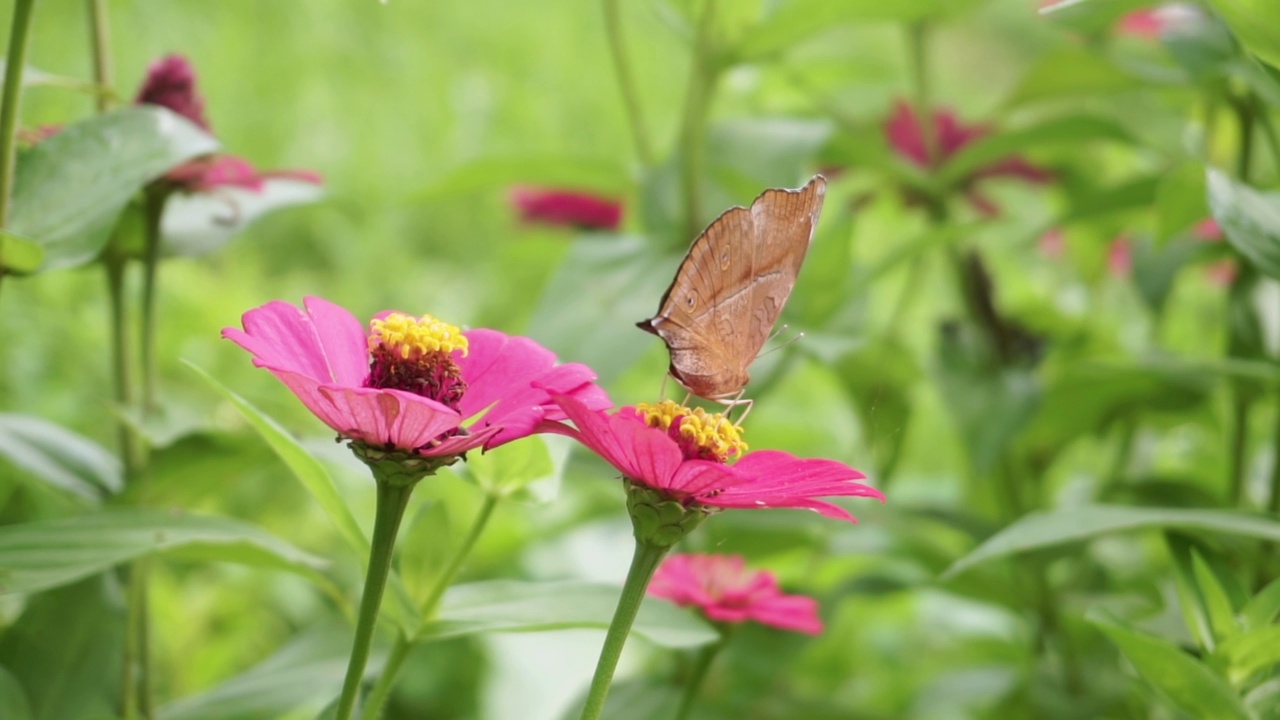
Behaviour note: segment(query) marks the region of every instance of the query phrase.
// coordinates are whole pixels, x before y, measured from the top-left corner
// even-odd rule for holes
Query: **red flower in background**
[[[994,129],[988,125],[964,125],[950,109],[941,109],[934,112],[932,119],[932,133],[935,144],[935,155],[931,157],[921,122],[914,108],[906,101],[898,101],[891,116],[885,121],[884,130],[887,139],[894,152],[904,159],[922,168],[930,170],[938,169],[967,145],[990,134]],[[998,177],[1013,178],[1035,184],[1047,183],[1054,177],[1048,170],[1035,166],[1019,156],[1011,156],[993,162],[975,170],[960,181],[960,187],[969,201],[978,211],[987,216],[999,215],[999,208],[975,188],[979,180]]]
[[[232,155],[214,154],[190,161],[172,170],[165,176],[165,180],[181,191],[192,193],[208,193],[224,187],[239,188],[261,193],[266,180],[273,178],[289,178],[320,185],[324,179],[317,173],[305,170],[291,170],[260,172],[248,161]],[[203,129],[212,132],[205,114],[203,98],[197,92],[197,78],[193,67],[183,55],[171,54],[151,64],[134,103],[160,106],[184,117]]]
[[[1116,25],[1117,34],[1147,39],[1159,39],[1163,34],[1180,31],[1205,20],[1204,12],[1195,4],[1180,2],[1170,2],[1153,7],[1131,11],[1120,18]]]
[[[1192,235],[1197,239],[1207,241],[1220,241],[1224,239],[1223,231],[1217,222],[1213,217],[1207,217],[1198,222],[1192,229]]]
[[[1130,276],[1132,269],[1132,241],[1127,235],[1121,235],[1113,240],[1108,250],[1107,263],[1108,270],[1113,276],[1122,278]]]
[[[801,595],[789,595],[782,592],[774,575],[767,571],[747,571],[742,557],[725,555],[679,554],[671,556],[658,568],[648,588],[648,594],[667,599],[683,607],[696,607],[712,622],[736,624],[752,621],[782,629],[816,635],[822,631],[823,625],[817,611],[817,602],[813,598]]]
[[[617,230],[621,223],[623,208],[619,201],[584,192],[547,188],[520,186],[512,190],[510,196],[511,203],[519,213],[522,222],[591,230]]]
[[[196,77],[194,69],[184,55],[170,54],[152,63],[148,68],[146,77],[135,99],[135,104],[149,104],[164,107],[184,117],[207,131],[211,130],[204,113],[204,101],[196,89]]]

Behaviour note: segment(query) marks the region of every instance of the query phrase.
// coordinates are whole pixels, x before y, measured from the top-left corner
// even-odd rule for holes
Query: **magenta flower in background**
[[[238,188],[257,193],[264,189],[266,180],[274,178],[289,178],[319,185],[323,184],[323,178],[317,173],[305,170],[289,170],[261,172],[245,159],[226,154],[215,154],[192,160],[166,173],[165,179],[178,190],[190,193],[209,193],[221,188]],[[197,78],[193,67],[183,55],[172,54],[150,64],[146,77],[135,99],[135,104],[148,104],[160,106],[182,116],[207,131],[212,132],[205,115],[204,102],[197,90]]]
[[[1131,239],[1124,234],[1114,239],[1108,248],[1107,263],[1108,271],[1114,276],[1120,278],[1126,278],[1132,273],[1133,251]]]
[[[920,119],[911,104],[900,100],[895,105],[893,112],[883,125],[886,138],[894,152],[906,161],[928,170],[938,169],[967,145],[990,134],[993,130],[989,125],[966,125],[960,121],[954,112],[945,108],[934,111],[932,121],[936,155],[931,158]],[[991,217],[999,214],[999,208],[988,198],[977,190],[976,184],[983,179],[1000,177],[1017,179],[1028,183],[1039,184],[1051,181],[1053,176],[1048,170],[1035,166],[1019,156],[1011,156],[993,162],[974,171],[960,181],[961,189],[971,204],[982,214]]]
[[[1206,241],[1220,241],[1224,239],[1223,231],[1217,222],[1213,217],[1207,217],[1196,223],[1192,230],[1192,234],[1196,239]]]
[[[1117,34],[1154,40],[1167,33],[1185,30],[1205,20],[1205,14],[1199,7],[1191,3],[1181,2],[1170,2],[1147,8],[1138,9],[1127,13],[1118,20],[1115,27]]]
[[[652,406],[627,407],[609,415],[595,410],[578,398],[556,393],[553,398],[577,429],[558,423],[546,423],[544,429],[573,437],[615,467],[632,483],[644,486],[684,505],[726,509],[801,508],[839,519],[857,522],[844,508],[814,498],[833,496],[872,497],[884,501],[883,493],[857,481],[867,476],[835,460],[798,458],[782,451],[749,451],[731,466],[725,462],[746,450],[735,428],[720,416],[685,408],[667,400]]]
[[[196,88],[196,77],[194,69],[184,56],[177,54],[170,54],[152,63],[148,68],[147,75],[135,99],[135,104],[150,104],[164,107],[186,118],[206,131],[212,131],[204,113],[204,102]]]
[[[697,607],[711,622],[733,624],[751,621],[781,629],[815,635],[820,634],[823,628],[815,598],[799,595],[789,595],[782,592],[773,573],[766,571],[748,571],[741,556],[710,554],[679,554],[668,557],[654,574],[647,591],[649,595],[664,598],[684,607]]]
[[[550,393],[568,397],[588,412],[612,406],[607,396],[594,382],[595,374],[583,364],[558,364],[555,355],[532,340],[482,328],[464,332],[428,316],[416,318],[399,313],[382,313],[371,321],[369,332],[348,310],[318,297],[307,297],[302,308],[277,300],[244,313],[243,329],[225,328],[221,334],[252,353],[254,364],[271,372],[293,391],[308,409],[342,437],[378,448],[404,451],[430,457],[456,456],[478,447],[489,449],[532,433],[540,422],[565,418],[558,404],[551,402]]]
[[[510,201],[524,223],[568,227],[589,230],[617,230],[621,223],[623,208],[619,201],[586,192],[547,188],[520,186],[513,189],[510,194]]]

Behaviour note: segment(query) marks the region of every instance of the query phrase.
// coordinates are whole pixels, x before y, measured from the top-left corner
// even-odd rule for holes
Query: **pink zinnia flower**
[[[1128,236],[1122,235],[1113,240],[1108,250],[1107,263],[1108,270],[1114,277],[1128,277],[1132,270],[1132,242]]]
[[[644,486],[687,507],[695,505],[721,509],[806,508],[834,518],[856,521],[844,508],[814,498],[830,496],[870,497],[885,500],[881,492],[857,481],[866,475],[837,461],[825,459],[801,459],[784,452],[767,450],[746,453],[737,428],[720,416],[682,407],[670,401],[624,408],[612,414],[596,411],[577,398],[555,393],[553,399],[577,428],[547,422],[546,430],[572,436],[616,468],[633,484]],[[730,466],[726,461],[740,454],[741,458]]]
[[[221,334],[253,354],[255,366],[266,368],[294,392],[307,408],[339,435],[380,449],[405,451],[429,457],[459,455],[480,446],[486,450],[530,434],[541,421],[564,418],[559,406],[550,400],[549,393],[565,395],[590,412],[611,406],[606,393],[593,383],[595,375],[585,364],[558,364],[554,354],[531,340],[481,328],[460,333],[457,328],[427,316],[416,318],[399,313],[382,313],[371,321],[369,333],[350,312],[319,297],[306,297],[303,309],[278,300],[244,313],[243,329],[225,328]]]
[[[1217,222],[1213,217],[1208,217],[1201,220],[1192,228],[1192,236],[1199,240],[1210,241],[1220,241],[1224,239],[1223,231]]]
[[[725,555],[679,554],[667,558],[654,574],[647,591],[651,595],[667,599],[681,606],[699,608],[708,619],[718,623],[735,624],[752,621],[782,629],[817,635],[824,629],[815,599],[801,595],[789,595],[782,592],[774,575],[767,571],[747,571],[742,557]]]
[[[201,157],[178,166],[165,175],[164,179],[183,191],[191,193],[208,193],[223,187],[239,188],[260,193],[265,187],[266,181],[273,178],[288,178],[319,185],[323,184],[323,179],[318,173],[302,170],[259,171],[245,159],[236,156],[219,154]]]
[[[512,189],[509,200],[518,211],[523,222],[527,223],[574,227],[581,229],[616,230],[620,225],[623,211],[621,203],[615,200],[584,192],[523,186]]]
[[[1063,257],[1066,250],[1066,244],[1064,235],[1061,229],[1057,228],[1053,228],[1044,232],[1040,237],[1038,241],[1038,248],[1041,254],[1046,258],[1055,260]]]
[[[204,102],[196,90],[196,75],[193,67],[183,55],[172,54],[152,63],[148,68],[147,75],[135,99],[135,104],[150,104],[164,107],[186,118],[206,131],[211,131],[204,113]]]
[[[1163,3],[1155,7],[1135,10],[1123,15],[1116,25],[1116,32],[1122,35],[1155,40],[1167,33],[1183,31],[1205,20],[1203,10],[1191,3],[1179,2]]]
[[[897,101],[892,114],[885,123],[884,132],[891,147],[900,157],[922,168],[930,170],[938,169],[967,145],[991,133],[993,129],[987,125],[964,125],[951,110],[941,109],[934,112],[932,120],[935,156],[931,158],[921,122],[914,108],[906,101]],[[1011,156],[991,163],[974,171],[960,181],[960,187],[972,205],[985,216],[999,215],[999,208],[976,189],[977,182],[983,179],[997,177],[1015,178],[1034,184],[1049,182],[1053,176],[1049,171],[1031,164],[1021,157]]]

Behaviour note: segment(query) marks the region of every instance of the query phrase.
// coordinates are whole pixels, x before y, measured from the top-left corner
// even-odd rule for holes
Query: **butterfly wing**
[[[711,399],[727,398],[739,392],[749,379],[748,370],[769,335],[788,298],[808,248],[825,193],[825,179],[818,175],[800,190],[769,189],[757,197],[750,208],[734,207],[719,216],[693,243],[662,300],[658,315],[637,325],[663,338],[671,354],[671,374],[694,394]]]

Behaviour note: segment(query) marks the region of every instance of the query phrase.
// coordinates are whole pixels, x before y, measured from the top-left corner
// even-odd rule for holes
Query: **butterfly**
[[[776,188],[763,191],[748,208],[736,206],[725,211],[694,240],[664,296],[656,316],[636,323],[638,327],[661,338],[670,352],[670,375],[692,394],[732,406],[738,404],[750,378],[748,368],[760,352],[791,293],[820,216],[826,189],[825,177],[816,174],[804,187],[794,190]]]

